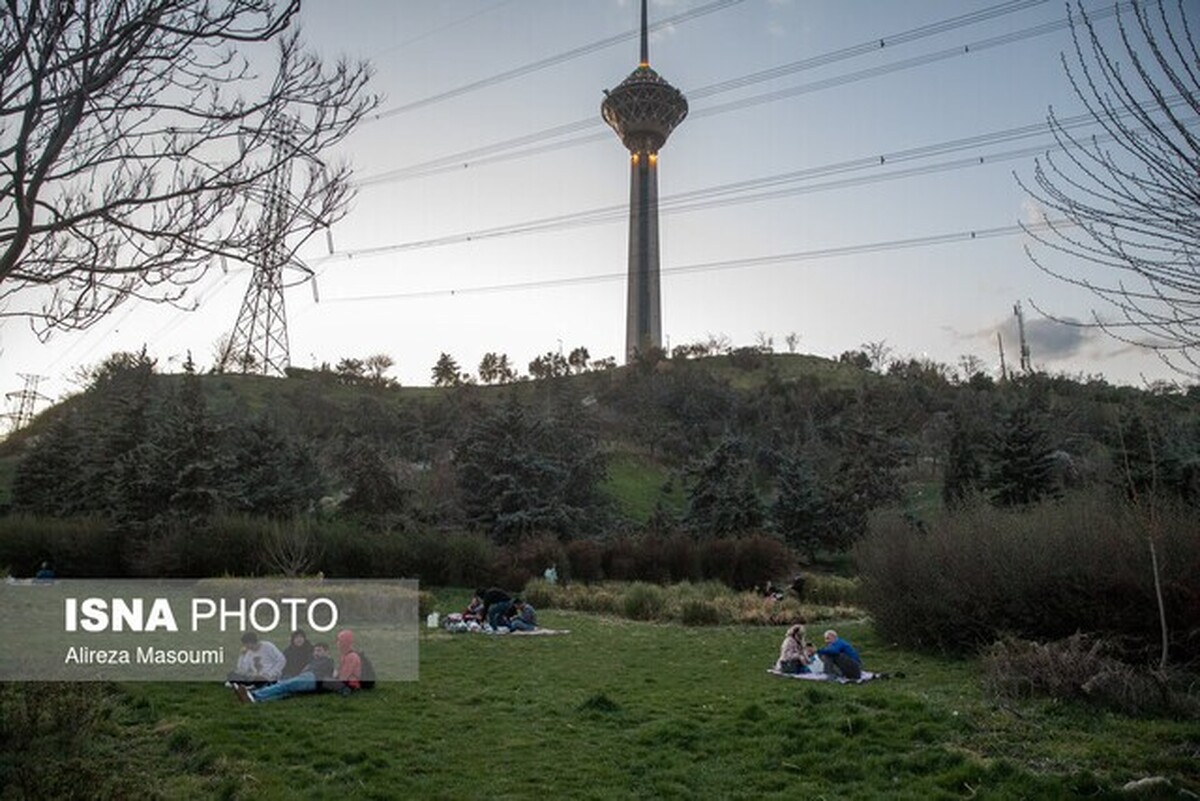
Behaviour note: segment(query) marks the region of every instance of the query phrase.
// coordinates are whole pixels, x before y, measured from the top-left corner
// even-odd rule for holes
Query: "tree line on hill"
[[[344,363],[337,372],[299,372],[285,381],[265,381],[259,401],[232,376],[199,375],[189,358],[180,375],[160,375],[146,354],[115,353],[91,372],[86,391],[54,409],[25,449],[12,484],[12,511],[54,517],[100,513],[122,530],[149,535],[166,523],[202,528],[213,515],[234,513],[275,518],[317,514],[347,518],[366,528],[397,533],[428,527],[479,530],[501,545],[544,533],[566,540],[635,532],[686,533],[702,540],[769,532],[806,555],[845,550],[865,533],[871,512],[887,505],[903,507],[916,528],[935,494],[949,507],[980,497],[1000,507],[1028,506],[1088,485],[1108,485],[1132,495],[1158,492],[1194,505],[1200,502],[1200,416],[1195,395],[1154,393],[1037,374],[997,383],[979,371],[963,380],[932,362],[894,361],[882,371],[853,351],[820,372],[785,373],[786,363],[760,347],[731,350],[720,358],[694,359],[686,352],[640,360],[626,369],[582,372],[570,381],[533,381],[502,391],[461,384],[434,398],[411,398],[388,388],[385,357]],[[655,513],[641,523],[624,518],[605,489],[609,455],[619,451],[638,453],[659,467],[663,486]],[[339,401],[328,390],[328,382],[356,384],[364,390]],[[743,389],[739,376],[757,378]]]

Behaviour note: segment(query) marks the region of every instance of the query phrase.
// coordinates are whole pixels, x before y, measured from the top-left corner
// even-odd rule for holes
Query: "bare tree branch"
[[[303,48],[293,27],[301,0],[4,0],[0,9],[0,316],[29,316],[41,335],[57,328],[85,328],[129,297],[177,304],[217,258],[255,262],[266,247],[257,225],[267,198],[269,178],[286,158],[297,166],[284,231],[291,251],[345,214],[350,197],[348,165],[327,165],[321,155],[344,138],[379,101],[365,90],[370,67],[341,61],[331,66]],[[291,134],[284,149],[272,134],[284,121]]]
[[[1025,249],[1033,263],[1050,275],[1091,292],[1105,304],[1092,312],[1092,323],[1118,339],[1156,351],[1166,363],[1184,374],[1197,376],[1200,351],[1200,133],[1200,56],[1188,17],[1197,7],[1188,0],[1136,0],[1129,11],[1116,7],[1118,37],[1106,39],[1079,0],[1067,3],[1072,23],[1073,53],[1063,55],[1063,66],[1075,94],[1104,132],[1087,140],[1079,139],[1050,111],[1049,122],[1060,150],[1036,160],[1032,183],[1017,177],[1023,188],[1057,223],[1024,226],[1036,246]]]

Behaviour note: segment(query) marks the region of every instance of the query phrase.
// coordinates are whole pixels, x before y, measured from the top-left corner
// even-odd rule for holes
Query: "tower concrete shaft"
[[[631,361],[640,354],[662,347],[657,170],[658,153],[674,129],[687,116],[688,104],[683,94],[655,72],[649,65],[647,11],[647,0],[643,0],[641,7],[640,65],[619,85],[606,93],[601,108],[602,118],[614,130],[631,154],[631,193],[626,335],[626,362]]]
[[[662,346],[660,271],[658,217],[657,160],[655,153],[633,153],[631,160],[631,182],[626,337],[626,362],[631,361],[637,355]]]

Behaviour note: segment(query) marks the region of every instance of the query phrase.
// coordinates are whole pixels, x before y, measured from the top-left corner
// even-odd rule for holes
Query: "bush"
[[[1151,521],[1137,510],[1096,495],[1076,495],[1063,502],[1046,504],[1014,513],[979,504],[930,519],[925,532],[917,532],[897,518],[880,518],[855,553],[862,581],[861,596],[883,637],[917,648],[970,649],[994,642],[1002,631],[1033,639],[1060,639],[1079,631],[1115,636],[1133,649],[1156,650],[1159,627],[1153,575],[1145,535]],[[1186,661],[1200,655],[1200,539],[1195,536],[1194,510],[1180,508],[1162,511],[1157,545],[1173,655]]]
[[[601,580],[604,576],[602,566],[603,555],[600,547],[596,542],[589,540],[578,540],[568,543],[565,547],[571,580],[589,583]]]
[[[666,596],[662,588],[658,586],[641,582],[635,582],[626,589],[622,599],[622,608],[624,616],[634,620],[649,621],[662,619],[666,604]]]
[[[1200,716],[1200,693],[1193,684],[1173,681],[1171,676],[1128,665],[1111,656],[1119,650],[1113,641],[1077,634],[1068,638],[1044,644],[1010,638],[995,643],[985,651],[982,665],[984,688],[995,696],[1017,698],[1045,695],[1055,698],[1081,700],[1132,715],[1169,713],[1190,717]]]
[[[7,565],[15,576],[32,577],[43,561],[50,561],[58,575],[73,578],[91,578],[118,577],[124,574],[120,536],[102,517],[54,518],[13,515],[0,518],[0,564]]]
[[[134,788],[113,789],[118,781],[106,773],[112,761],[90,753],[100,731],[107,727],[116,703],[112,685],[87,682],[72,683],[36,682],[8,683],[0,683],[0,773],[8,790],[17,798],[81,798],[105,796],[119,797]]]
[[[734,540],[726,539],[713,539],[700,544],[700,561],[703,578],[717,580],[729,586],[734,586],[734,579],[737,567],[737,545]]]
[[[814,604],[836,606],[834,605],[850,606],[859,602],[860,588],[860,581],[856,578],[849,578],[840,576],[807,574],[804,597],[805,601]]]
[[[763,585],[776,577],[790,573],[795,561],[791,552],[781,540],[761,535],[756,535],[736,540],[736,565],[731,585],[736,589],[744,590]]]

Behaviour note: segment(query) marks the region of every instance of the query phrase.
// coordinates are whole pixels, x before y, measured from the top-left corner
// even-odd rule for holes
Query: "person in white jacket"
[[[255,686],[263,686],[278,681],[286,664],[286,656],[272,643],[258,638],[256,633],[250,631],[243,634],[241,639],[242,645],[241,652],[235,670],[229,674],[227,683]]]

